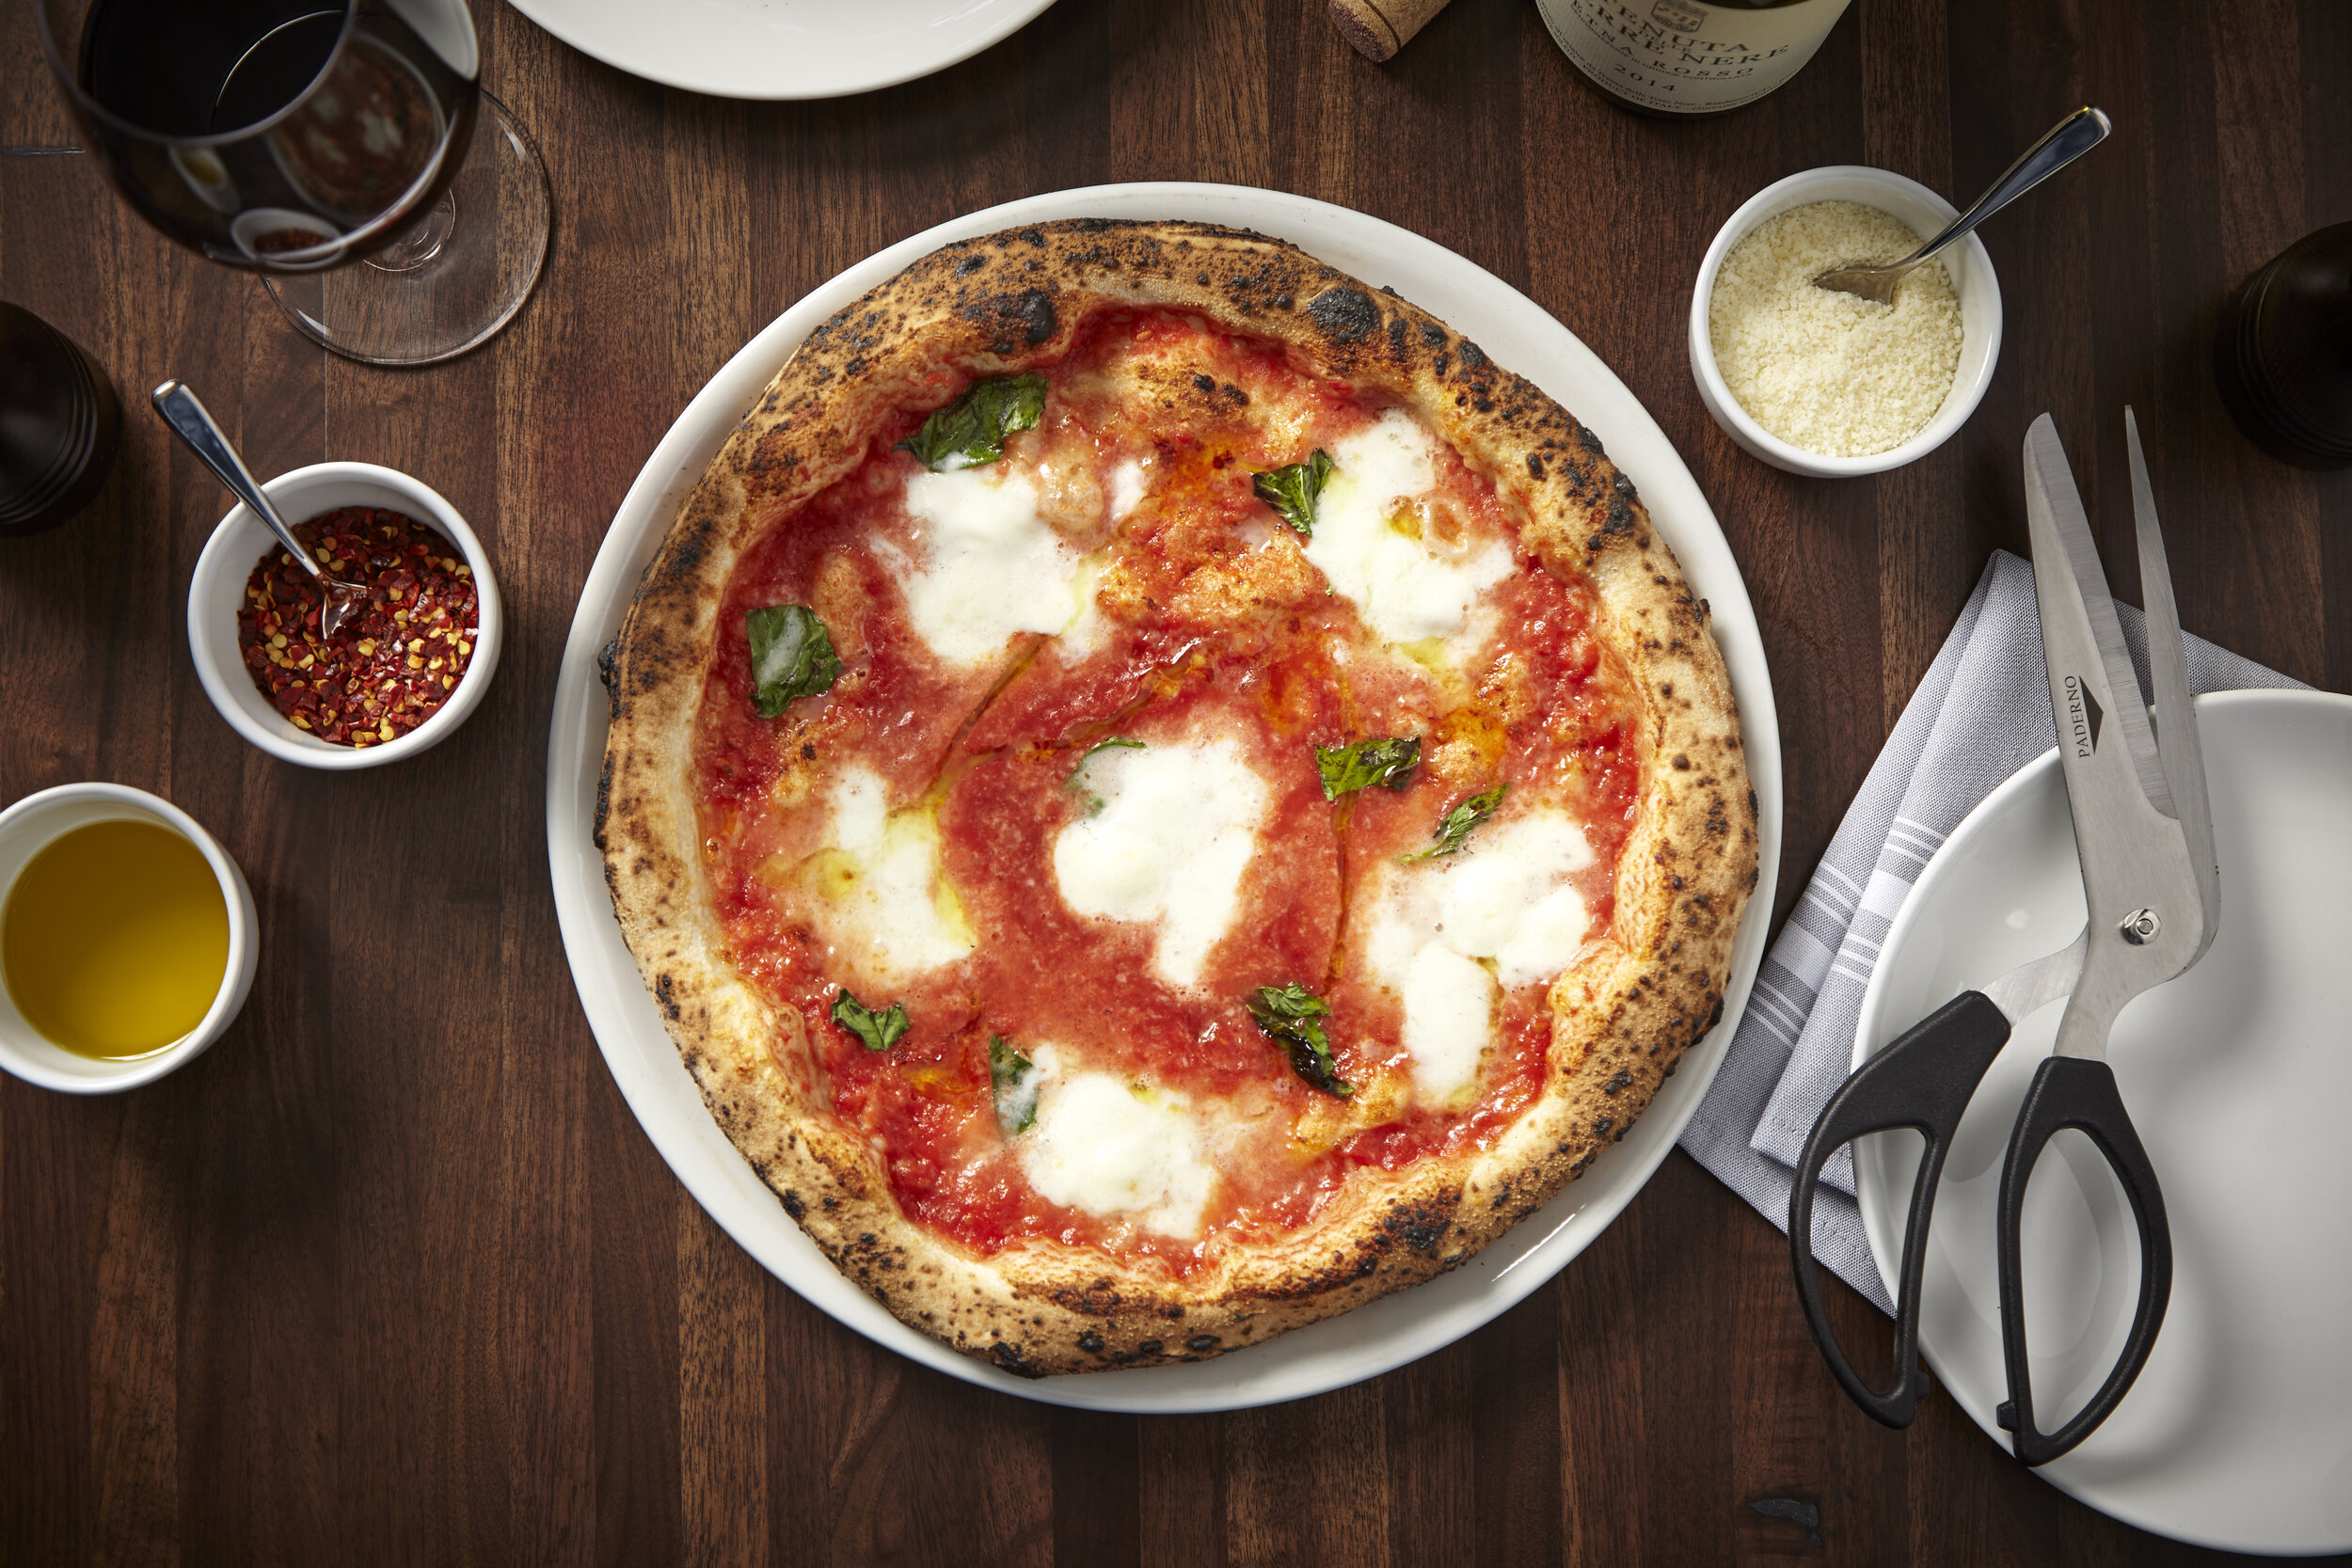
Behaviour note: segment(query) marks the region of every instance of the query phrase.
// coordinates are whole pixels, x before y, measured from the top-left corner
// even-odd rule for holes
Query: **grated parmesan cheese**
[[[1896,261],[1916,249],[1922,238],[1890,214],[1852,201],[1821,201],[1792,209],[1760,224],[1729,250],[1718,273],[1709,307],[1709,336],[1719,371],[1732,394],[1764,430],[1794,446],[1821,455],[1854,458],[1886,451],[1911,438],[1936,415],[1954,383],[1963,338],[1962,310],[1941,261],[1915,269],[1900,282],[1892,307],[1812,285],[1815,277],[1838,266]]]

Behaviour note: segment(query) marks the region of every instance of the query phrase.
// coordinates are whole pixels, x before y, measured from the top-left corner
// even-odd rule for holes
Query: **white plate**
[[[931,74],[990,47],[1050,7],[1054,0],[675,0],[651,5],[643,0],[513,0],[516,9],[567,44],[624,71],[687,90],[743,99],[786,100],[830,98],[868,91]]]
[[[2304,1554],[2352,1549],[2352,1154],[2344,1119],[2352,1102],[2352,698],[2312,691],[2247,691],[2197,699],[2223,883],[2219,933],[2201,964],[2126,1007],[2111,1035],[2109,1061],[2163,1189],[2174,1255],[2174,1288],[2155,1348],[2132,1391],[2098,1432],[2040,1474],[2092,1507],[2150,1531],[2223,1549]],[[1893,924],[1862,1008],[1856,1065],[1942,1002],[2073,939],[2086,914],[2064,784],[2054,750],[1993,792],[1933,856]],[[2022,1239],[2037,1416],[2046,1431],[2081,1404],[2114,1362],[2137,1299],[2137,1246],[2127,1207],[2089,1141],[2066,1132],[2040,1164],[2028,1194]],[[2062,1009],[2054,1004],[2022,1022],[1963,1117],[1939,1190],[1926,1263],[1920,1339],[1936,1375],[1983,1430],[2007,1447],[1993,1412],[2006,1396],[1994,1252],[1995,1199],[2009,1133],[2030,1075],[2049,1051]],[[1919,1140],[1903,1133],[1867,1139],[1857,1153],[1858,1197],[1889,1293]]]
[[[797,303],[725,365],[674,424],[623,501],[584,588],[562,667],[550,740],[548,812],[552,875],[561,925],[582,1003],[616,1080],[654,1143],[690,1190],[745,1249],[813,1304],[874,1339],[960,1378],[1055,1403],[1128,1411],[1218,1411],[1300,1398],[1370,1377],[1432,1352],[1490,1321],[1554,1275],[1613,1220],[1665,1156],[1714,1075],[1759,963],[1780,850],[1781,779],[1776,719],[1757,626],[1733,557],[1706,500],[1661,430],[1618,379],[1564,326],[1502,281],[1432,242],[1373,217],[1295,196],[1242,187],[1168,183],[1112,185],[1042,195],[975,214],[913,237],[850,269]],[[1084,216],[1216,221],[1282,237],[1372,284],[1391,284],[1541,386],[1601,435],[1711,610],[1735,686],[1760,820],[1761,879],[1739,936],[1724,1016],[1627,1136],[1553,1202],[1454,1274],[1265,1344],[1198,1364],[1028,1381],[1012,1377],[900,1324],[828,1264],[717,1129],[677,1057],[617,929],[590,835],[608,715],[596,663],[686,491],[807,331],[867,290],[945,243],[1026,223]]]

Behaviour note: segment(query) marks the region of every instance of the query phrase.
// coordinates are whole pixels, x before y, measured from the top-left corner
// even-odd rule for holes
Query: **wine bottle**
[[[1847,0],[1538,0],[1538,8],[1557,45],[1597,87],[1626,108],[1661,115],[1699,115],[1724,112],[1759,100],[1787,82],[1807,63],[1849,4]]]
[[[108,474],[119,436],[119,405],[103,372],[73,342],[27,309],[0,301],[0,537],[30,535],[61,525],[87,503]]]
[[[2352,222],[2319,230],[2290,246],[2249,277],[2222,310],[2214,344],[2214,371],[2221,401],[2241,431],[2262,451],[2291,465],[2315,468],[2352,467]]]

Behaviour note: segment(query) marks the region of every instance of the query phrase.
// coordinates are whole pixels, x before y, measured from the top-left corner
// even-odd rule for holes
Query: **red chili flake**
[[[248,579],[238,617],[241,656],[260,692],[296,727],[332,743],[362,747],[384,744],[423,723],[454,689],[472,655],[477,626],[477,588],[460,552],[437,531],[400,512],[348,506],[295,525],[294,532],[330,576],[368,587],[369,602],[328,641],[319,634],[322,594],[290,554],[277,549],[260,560]]]

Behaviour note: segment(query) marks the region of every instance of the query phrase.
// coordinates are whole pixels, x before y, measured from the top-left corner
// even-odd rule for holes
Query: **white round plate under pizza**
[[[993,1374],[1072,1390],[1279,1357],[1284,1337],[1491,1258],[1616,1148],[1740,987],[1743,920],[1772,838],[1743,687],[1717,641],[1723,618],[1599,435],[1443,317],[1260,230],[1106,205],[935,234],[806,335],[697,478],[645,531],[639,580],[604,658],[610,718],[593,824],[623,937],[710,1120],[857,1295]]]

